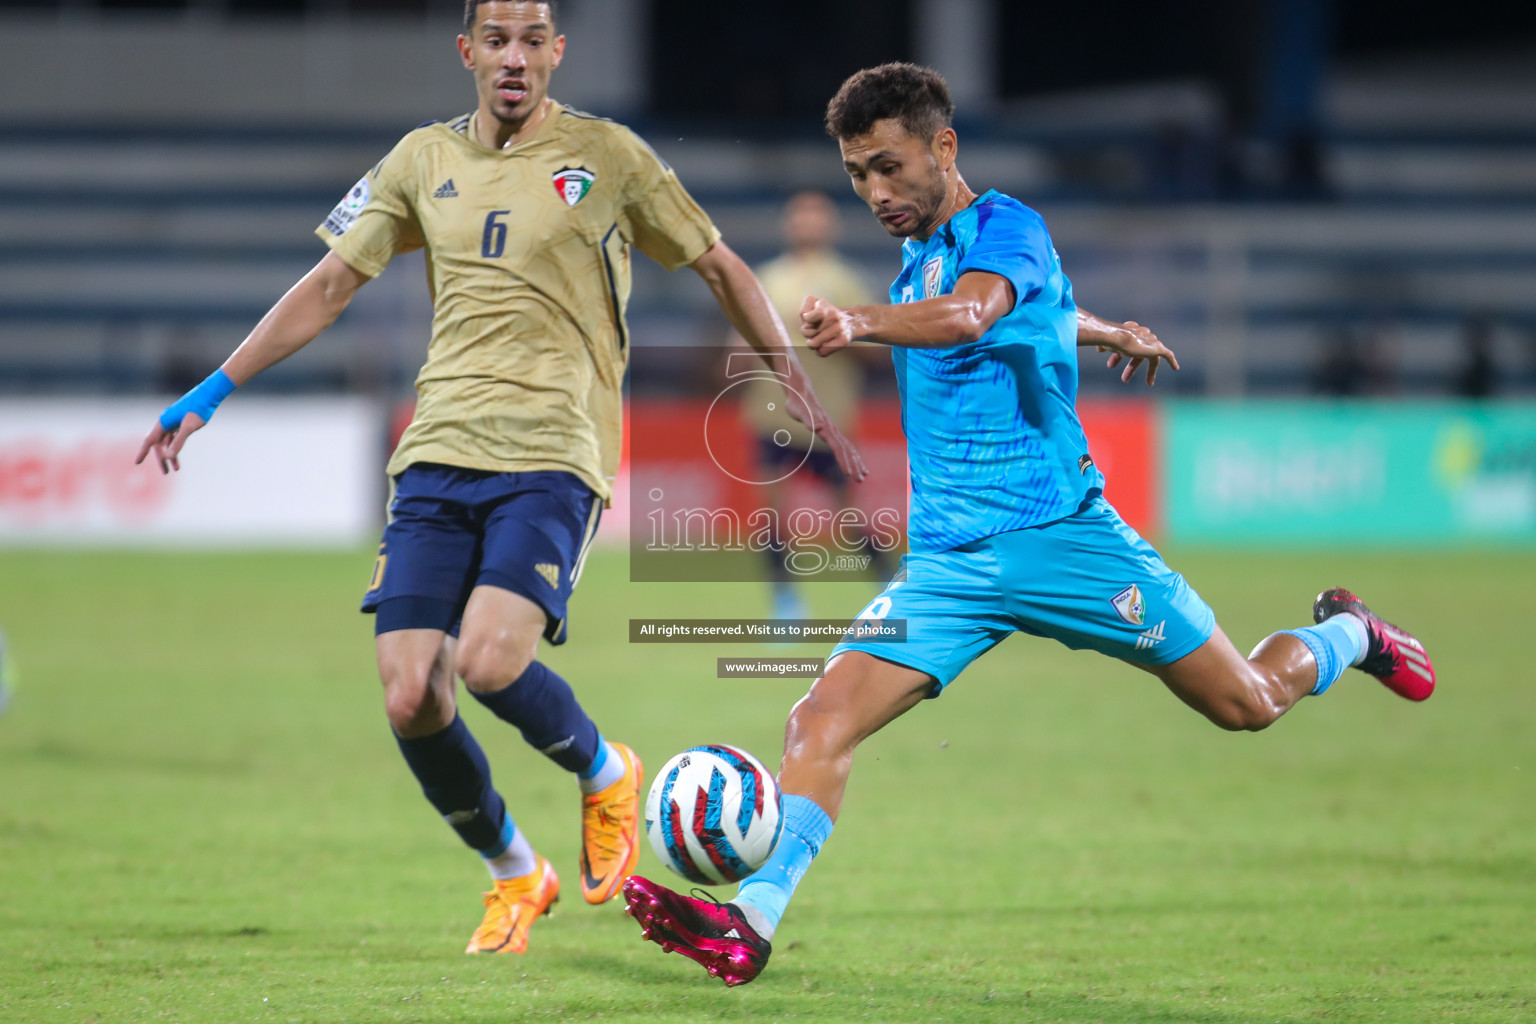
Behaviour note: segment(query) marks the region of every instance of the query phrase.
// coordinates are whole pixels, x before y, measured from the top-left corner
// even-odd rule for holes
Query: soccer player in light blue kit
[[[958,147],[947,86],[936,72],[908,64],[889,64],[852,75],[829,105],[827,120],[856,191],[903,247],[903,269],[891,289],[892,305],[842,309],[813,296],[803,306],[800,325],[812,350],[826,357],[858,339],[893,346],[911,469],[910,550],[897,577],[858,618],[906,620],[907,640],[894,644],[846,639],[788,720],[780,783],[784,796],[784,832],[771,858],[727,904],[692,899],[636,875],[624,884],[627,907],[652,941],[691,957],[731,986],[753,980],[767,962],[771,939],[795,887],[832,832],[857,744],[926,698],[938,696],[969,664],[1016,630],[1099,651],[1152,672],[1185,702],[1226,730],[1263,730],[1304,696],[1326,692],[1348,666],[1358,667],[1406,698],[1423,701],[1434,689],[1434,668],[1416,638],[1376,617],[1354,594],[1336,587],[1316,597],[1311,626],[1271,634],[1245,659],[1216,624],[1211,609],[1102,498],[1104,478],[1094,464],[1075,410],[1078,345],[1107,349],[1127,382],[1145,362],[1150,385],[1160,362],[1178,363],[1150,331],[1133,323],[1112,325],[1078,309],[1041,216],[996,190],[975,194],[954,166]]]

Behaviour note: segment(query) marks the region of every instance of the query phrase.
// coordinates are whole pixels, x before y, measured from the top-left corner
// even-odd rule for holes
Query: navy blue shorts
[[[375,633],[411,628],[439,629],[456,636],[470,593],[479,584],[499,587],[528,598],[543,608],[548,619],[544,636],[555,645],[566,641],[567,601],[579,577],[600,517],[602,502],[578,476],[560,471],[491,472],[419,462],[395,477],[390,513],[362,611],[376,613]]]
[[[814,476],[829,486],[834,486],[845,482],[846,478],[837,463],[835,455],[823,446],[814,447],[808,454],[803,448],[779,445],[770,438],[758,438],[759,459],[762,465],[771,470],[781,473],[792,473],[802,464]]]

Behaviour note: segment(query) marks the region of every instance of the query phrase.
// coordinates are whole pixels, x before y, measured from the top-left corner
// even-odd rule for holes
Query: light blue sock
[[[1333,616],[1319,624],[1294,630],[1280,631],[1285,635],[1291,635],[1301,640],[1312,653],[1317,665],[1317,680],[1311,692],[1312,696],[1322,694],[1342,675],[1344,669],[1358,663],[1365,654],[1366,636],[1364,626],[1356,616],[1346,612]]]
[[[799,882],[833,830],[833,822],[818,804],[808,797],[797,795],[785,795],[783,799],[784,823],[779,841],[769,860],[759,870],[742,882],[737,895],[731,902],[742,909],[750,924],[765,938],[771,938]]]
[[[536,855],[523,833],[515,827],[512,817],[509,813],[505,818],[496,845],[479,851],[494,879],[503,880],[521,877],[530,873],[537,867]]]
[[[622,758],[599,733],[596,753],[591,764],[587,769],[577,772],[580,789],[583,793],[588,795],[599,792],[618,780],[623,776],[626,766]]]

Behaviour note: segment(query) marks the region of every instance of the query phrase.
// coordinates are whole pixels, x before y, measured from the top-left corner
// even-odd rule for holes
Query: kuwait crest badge
[[[551,177],[556,193],[572,208],[589,192],[595,178],[593,173],[583,168],[562,168]]]

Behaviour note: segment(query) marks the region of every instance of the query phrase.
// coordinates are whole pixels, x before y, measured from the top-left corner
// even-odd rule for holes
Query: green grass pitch
[[[355,611],[371,554],[164,555],[0,552],[0,618],[21,672],[15,703],[0,723],[0,1022],[343,1022],[588,1020],[1163,1021],[1536,1021],[1536,696],[1529,667],[1536,560],[1531,554],[1267,555],[1171,553],[1240,646],[1305,620],[1313,593],[1342,582],[1421,634],[1437,662],[1442,689],[1427,705],[1411,706],[1356,672],[1261,735],[1221,733],[1139,671],[1020,636],[988,655],[950,689],[866,744],[857,760],[842,822],[789,910],[767,973],[746,988],[727,990],[692,963],[643,942],[619,904],[585,906],[577,882],[578,803],[574,783],[474,705],[466,709],[517,820],[563,875],[567,893],[522,957],[465,957],[461,951],[478,918],[485,871],[428,809],[388,737],[372,663],[370,621]],[[632,743],[652,768],[697,741],[733,741],[776,763],[783,719],[805,681],[713,679],[716,655],[824,650],[626,644],[629,616],[765,614],[766,596],[754,587],[629,585],[622,556],[597,554],[573,603],[573,642],[548,654],[610,736]],[[868,591],[831,585],[809,590],[816,614],[851,616]],[[647,850],[641,872],[665,875]]]

